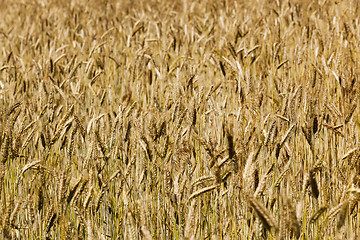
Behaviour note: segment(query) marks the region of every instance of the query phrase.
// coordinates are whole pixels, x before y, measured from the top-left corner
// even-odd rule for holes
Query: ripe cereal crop
[[[300,1],[296,0],[256,1],[122,0],[61,1],[49,0],[0,1],[0,239],[185,239],[360,239],[360,233],[360,119],[359,109],[360,79],[360,13],[358,0]]]

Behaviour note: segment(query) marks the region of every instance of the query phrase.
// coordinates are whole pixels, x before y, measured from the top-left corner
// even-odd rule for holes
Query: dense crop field
[[[357,1],[264,1],[175,1],[81,1],[17,1],[0,1],[0,239],[260,239],[360,239],[360,233],[360,121],[359,117],[360,69],[360,13]]]

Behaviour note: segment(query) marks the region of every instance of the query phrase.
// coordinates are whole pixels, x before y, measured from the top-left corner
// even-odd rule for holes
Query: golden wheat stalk
[[[206,187],[201,189],[190,195],[190,198],[189,196],[188,201],[192,200],[192,199],[197,197],[207,192],[209,192],[217,188],[218,187],[217,185],[213,185],[213,186]]]
[[[279,229],[275,220],[264,206],[254,197],[250,195],[248,195],[247,198],[247,200],[252,208],[254,210],[266,229],[269,230],[272,228],[274,228],[275,230]]]

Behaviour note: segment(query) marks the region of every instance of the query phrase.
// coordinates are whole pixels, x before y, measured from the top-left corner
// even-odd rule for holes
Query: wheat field
[[[69,1],[1,0],[0,17],[0,239],[185,239],[360,239],[360,141],[359,101],[360,85],[360,15],[358,1],[294,1],[252,1],[126,0],[122,1],[78,0]]]

